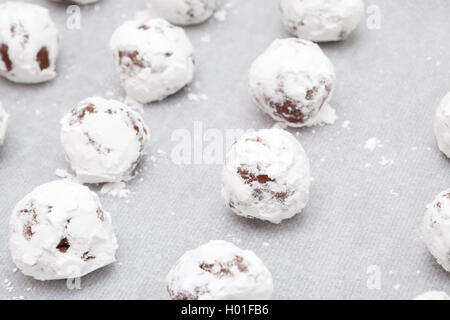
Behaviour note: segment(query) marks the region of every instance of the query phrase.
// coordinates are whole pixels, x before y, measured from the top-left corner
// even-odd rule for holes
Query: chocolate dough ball
[[[5,135],[6,135],[7,127],[9,116],[4,109],[1,103],[0,104],[0,146],[4,143]]]
[[[318,46],[310,41],[293,38],[279,40],[275,40],[266,51],[253,62],[249,75],[249,89],[252,99],[261,109],[275,120],[292,127],[302,127],[316,124],[320,112],[326,107],[332,96],[336,77],[333,65]]]
[[[99,198],[85,186],[65,180],[52,182],[39,186],[19,202],[13,211],[10,222],[10,233],[9,244],[12,257],[14,262],[23,273],[38,280],[53,280],[80,277],[114,262],[117,243],[113,229],[110,214],[102,209]]]
[[[301,212],[305,207],[309,199],[310,177],[310,168],[308,158],[300,143],[287,131],[276,129],[267,129],[256,132],[252,132],[244,135],[233,145],[226,158],[226,163],[222,172],[222,194],[226,203],[237,215],[264,220],[274,223],[281,223],[283,219],[288,219]]]
[[[53,79],[56,75],[56,61],[58,56],[59,46],[59,33],[49,14],[48,10],[40,6],[19,2],[7,2],[0,4],[0,75],[16,83],[38,83],[47,81]]]
[[[446,156],[450,158],[450,93],[448,93],[442,100],[435,114],[434,123],[434,130],[435,134],[438,144],[439,148]]]
[[[199,24],[204,22],[209,19],[218,8],[219,6],[219,1],[217,0],[148,0],[149,8],[166,20],[174,24],[183,26]]]
[[[177,300],[249,300],[270,299],[273,291],[272,275],[259,258],[251,251],[241,249],[231,243],[224,241],[212,241],[206,244],[185,253],[176,263],[167,275],[166,282],[168,291],[172,299]]]
[[[67,158],[79,181],[83,183],[101,183],[127,181],[131,179],[134,170],[143,156],[148,137],[148,130],[140,114],[120,102],[113,100],[108,100],[98,97],[93,97],[84,100],[61,120],[61,141]]]
[[[364,13],[364,4],[362,0],[280,0],[279,5],[283,24],[289,33],[300,38],[317,42],[324,42],[345,40],[359,24],[363,17]]]
[[[122,84],[128,96],[141,103],[148,103],[161,100],[177,92],[193,80],[194,72],[194,53],[193,48],[183,29],[172,25],[163,19],[152,19],[145,23],[134,21],[128,21],[123,24],[114,32],[110,44]]]
[[[449,257],[450,249],[450,188],[440,193],[432,203],[428,204],[423,223],[423,229],[424,240],[429,250],[437,261],[446,271],[450,271],[450,261]]]

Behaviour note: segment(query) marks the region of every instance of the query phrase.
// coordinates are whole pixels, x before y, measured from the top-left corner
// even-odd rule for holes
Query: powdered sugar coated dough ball
[[[231,243],[224,241],[212,241],[206,244],[185,253],[176,263],[170,271],[166,279],[167,289],[172,299],[177,300],[237,300],[270,299],[273,291],[272,275],[259,258],[251,251],[241,249]]]
[[[108,100],[98,97],[93,97],[84,100],[61,120],[61,139],[67,158],[79,181],[83,183],[95,183],[127,181],[132,178],[132,174],[143,155],[148,138],[148,130],[141,116],[127,106],[115,100]]]
[[[423,233],[425,242],[429,250],[437,261],[446,271],[450,271],[450,188],[448,190],[441,192],[432,203],[427,206],[427,208],[423,224]]]
[[[219,0],[148,0],[148,4],[150,9],[163,18],[174,24],[183,26],[203,23],[210,18],[217,9],[219,5]]]
[[[310,177],[309,159],[301,145],[289,132],[278,129],[268,129],[245,134],[233,145],[226,158],[226,163],[222,172],[222,194],[227,205],[237,214],[241,216],[265,220],[274,223],[280,223],[283,219],[288,219],[301,212],[305,207],[309,199]]]
[[[328,103],[332,96],[336,77],[333,65],[318,46],[310,41],[293,38],[279,40],[275,40],[268,49],[253,62],[249,75],[249,90],[253,100],[260,108],[275,120],[292,127],[301,127],[316,124],[321,111],[328,107]]]
[[[56,74],[55,70],[59,47],[59,38],[58,31],[49,14],[48,10],[42,7],[36,5],[19,2],[7,2],[0,4],[0,75],[14,82],[21,83],[35,83],[44,82],[54,78]]]
[[[440,104],[437,109],[434,120],[434,130],[438,145],[440,149],[446,156],[450,158],[450,93],[448,93],[442,100]]]
[[[279,3],[282,20],[288,32],[297,37],[317,42],[337,41],[346,39],[358,25],[362,20],[364,13],[364,4],[362,0],[280,0]]]
[[[90,191],[87,187],[64,180],[47,183],[38,187],[19,202],[13,211],[10,222],[10,234],[9,243],[13,261],[24,274],[39,280],[53,280],[80,277],[114,262],[117,243],[113,230],[110,214],[103,210],[96,194]]]
[[[141,103],[146,103],[161,100],[181,89],[192,81],[194,74],[194,53],[193,48],[183,29],[172,25],[163,19],[152,19],[145,23],[141,23],[137,21],[128,21],[123,24],[114,32],[110,44],[121,79],[122,85],[129,96]]]
[[[8,121],[9,116],[4,109],[1,103],[0,104],[0,146],[3,145],[6,133]]]

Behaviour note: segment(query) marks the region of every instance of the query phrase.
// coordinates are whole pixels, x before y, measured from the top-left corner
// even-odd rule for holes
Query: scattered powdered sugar
[[[399,193],[395,192],[392,188],[390,191],[390,194],[396,198],[399,197]]]
[[[214,15],[214,19],[219,22],[225,22],[227,18],[228,14],[228,12],[233,6],[233,4],[229,2],[223,7],[217,11],[216,11]]]
[[[9,292],[12,292],[14,290],[14,286],[13,286],[11,281],[6,278],[3,283],[4,288]]]
[[[232,234],[227,234],[227,236],[226,234],[227,238],[229,238],[231,242],[235,243],[239,243],[238,244],[242,242],[242,240],[241,239],[236,237]]]
[[[206,34],[200,38],[200,41],[205,43],[209,43],[211,39],[211,36],[208,34]]]
[[[345,120],[345,122],[344,120],[341,126],[343,127],[341,128],[350,129],[350,122],[349,120]]]
[[[392,159],[388,159],[383,156],[382,156],[379,161],[378,163],[383,166],[389,166],[393,165],[394,161]]]
[[[377,148],[379,148],[383,147],[383,146],[381,142],[378,138],[374,137],[367,140],[364,145],[364,148],[372,152]]]
[[[315,119],[315,120],[306,125],[306,127],[312,127],[317,125],[321,126],[334,124],[338,118],[335,109],[330,106],[331,105],[326,104],[321,110]],[[280,122],[276,122],[273,128],[278,129],[285,129],[288,127],[287,123]],[[313,128],[312,132],[314,135],[316,131]]]
[[[327,124],[330,125],[335,123],[338,118],[335,109],[330,106],[331,105],[326,104],[321,110],[317,116],[315,120],[315,122],[307,126],[319,125],[323,125]]]
[[[214,14],[214,18],[219,22],[222,22],[226,21],[227,15],[227,10],[223,8],[219,10]]]
[[[124,198],[128,197],[131,192],[130,190],[126,188],[126,186],[125,182],[117,182],[113,183],[109,183],[103,184],[102,189],[101,187],[100,193],[120,198]],[[69,180],[75,182],[80,183],[75,176],[64,169],[59,168],[55,170],[55,175],[60,178]]]
[[[206,94],[202,94],[188,93],[187,98],[191,101],[198,102],[203,101],[207,101],[209,98]]]
[[[161,149],[157,149],[157,154],[163,156],[167,155],[166,151],[165,151]]]
[[[76,177],[72,174],[67,171],[67,170],[59,168],[58,167],[55,171],[55,175],[60,178],[64,179],[68,179],[72,181],[76,181]]]
[[[124,198],[128,197],[131,192],[130,190],[126,188],[126,184],[123,182],[116,182],[114,183],[107,183],[103,185],[100,191],[101,194],[106,194],[111,196],[120,198]]]
[[[3,285],[4,289],[8,292],[11,293],[14,291],[14,287],[12,283],[9,279],[5,278],[5,280],[3,281]],[[9,299],[14,300],[23,300],[26,298],[22,295],[18,296],[13,296]],[[15,268],[13,269],[13,273],[16,273],[18,270],[19,269]],[[31,289],[32,288],[28,288],[31,290],[26,290],[28,291],[32,290]]]

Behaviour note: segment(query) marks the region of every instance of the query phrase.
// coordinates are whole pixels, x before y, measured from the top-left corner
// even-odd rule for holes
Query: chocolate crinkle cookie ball
[[[289,132],[278,129],[268,129],[245,134],[233,145],[226,158],[226,163],[222,172],[222,194],[227,204],[237,215],[265,220],[277,224],[301,212],[305,207],[309,199],[310,177],[309,159],[301,145]]]
[[[141,116],[126,105],[114,100],[108,100],[98,97],[93,97],[84,100],[61,120],[61,139],[67,158],[79,181],[83,183],[96,183],[117,182],[131,180],[133,172],[143,156],[148,137],[148,130]]]
[[[270,299],[273,291],[272,275],[262,262],[252,251],[240,249],[233,244],[225,241],[212,241],[206,244],[185,253],[176,263],[170,271],[166,278],[167,288],[172,299],[177,300],[247,300]]]
[[[56,74],[55,70],[59,47],[59,36],[58,31],[49,14],[48,10],[40,6],[19,2],[7,2],[0,4],[0,75],[16,83],[38,83],[47,81],[54,78]]]
[[[448,93],[442,100],[436,112],[434,120],[434,130],[438,145],[440,149],[446,156],[450,158],[450,93]]]
[[[364,4],[362,0],[280,0],[279,3],[282,20],[288,32],[297,37],[317,42],[324,42],[345,40],[360,23],[364,14]]]
[[[300,127],[313,125],[321,122],[320,118],[324,112],[330,111],[334,114],[334,110],[329,107],[328,103],[332,96],[336,77],[333,65],[318,46],[310,41],[293,38],[279,40],[275,40],[267,50],[253,62],[249,75],[249,90],[253,100],[260,108],[275,120],[292,127]]]
[[[114,262],[115,262],[115,253],[118,247],[112,226],[110,214],[103,210],[98,197],[86,187],[66,180],[47,183],[38,187],[19,202],[13,211],[10,223],[10,236],[9,243],[13,261],[24,274],[39,280],[53,280],[80,277]]]
[[[209,19],[218,8],[219,4],[219,0],[148,0],[148,5],[150,9],[163,18],[174,24],[184,26],[198,24],[202,23]]]
[[[7,129],[8,120],[9,116],[4,109],[1,103],[0,104],[0,146],[3,145]]]
[[[429,250],[437,261],[446,271],[450,271],[450,188],[448,190],[441,192],[432,203],[427,206],[427,208],[423,224],[423,233],[425,242]]]
[[[445,292],[441,291],[428,291],[430,292],[426,292],[413,299],[415,300],[450,300],[450,296]]]
[[[192,81],[194,74],[194,53],[193,48],[183,29],[172,25],[163,19],[152,19],[144,23],[133,21],[127,21],[114,32],[110,44],[121,80],[122,85],[128,96],[141,103],[148,103],[161,100],[181,89]]]

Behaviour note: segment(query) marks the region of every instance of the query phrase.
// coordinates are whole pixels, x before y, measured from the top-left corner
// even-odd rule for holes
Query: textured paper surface
[[[29,86],[16,85],[0,79],[0,98],[11,117],[6,142],[0,153],[0,298],[9,299],[22,296],[26,299],[168,299],[164,279],[169,269],[184,252],[213,239],[224,239],[253,250],[273,273],[276,299],[409,299],[430,289],[450,291],[449,276],[432,259],[422,241],[420,229],[425,207],[439,192],[448,187],[450,162],[437,150],[432,128],[432,118],[438,102],[450,88],[449,23],[450,2],[443,0],[367,0],[365,5],[378,5],[381,11],[381,30],[369,30],[364,22],[347,42],[320,45],[335,65],[338,81],[332,104],[341,118],[332,126],[294,130],[311,159],[313,181],[310,203],[303,214],[280,225],[248,220],[235,216],[224,206],[220,193],[220,165],[174,165],[169,155],[175,144],[170,138],[175,129],[185,128],[193,134],[195,121],[201,121],[204,129],[267,128],[273,125],[272,120],[257,110],[247,94],[247,74],[251,63],[275,38],[288,36],[282,27],[274,0],[233,0],[225,21],[212,20],[203,25],[186,29],[196,49],[197,65],[196,76],[197,86],[192,86],[192,93],[208,95],[208,101],[194,101],[184,91],[158,104],[146,107],[144,117],[151,131],[150,153],[138,177],[127,186],[133,192],[126,200],[101,195],[104,208],[111,212],[119,243],[118,263],[88,275],[81,280],[81,290],[68,290],[65,281],[37,282],[15,271],[7,246],[7,234],[10,212],[16,203],[36,186],[57,178],[54,173],[57,168],[67,168],[59,140],[59,119],[73,106],[86,97],[96,95],[123,97],[108,46],[109,38],[116,26],[145,7],[144,1],[103,0],[96,11],[92,5],[82,10],[82,29],[73,31],[65,28],[66,7],[47,1],[31,1],[48,7],[63,36],[57,79],[46,84]],[[381,290],[367,288],[370,275],[378,269],[381,274]],[[367,140],[375,137],[382,142],[372,152],[364,147]]]

